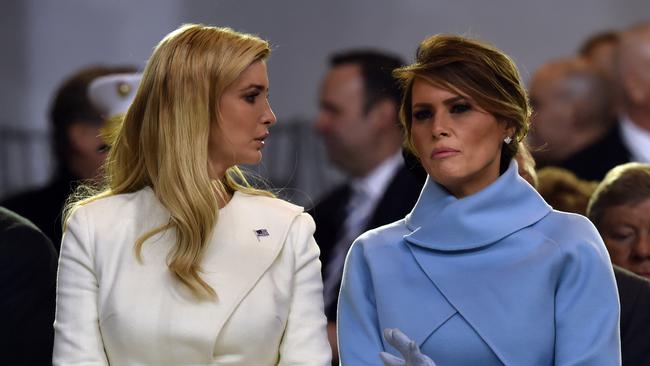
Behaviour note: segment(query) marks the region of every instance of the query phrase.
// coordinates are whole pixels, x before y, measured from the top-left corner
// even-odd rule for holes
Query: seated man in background
[[[621,305],[621,333],[623,365],[650,365],[650,297],[650,281],[644,280],[640,277],[650,278],[650,164],[628,163],[612,169],[597,187],[590,200],[587,210],[587,215],[600,232],[614,265]],[[627,271],[617,270],[616,264],[640,276],[634,275]]]
[[[95,66],[80,70],[64,82],[57,91],[50,109],[51,134],[56,163],[53,179],[46,186],[21,193],[3,200],[0,205],[12,210],[29,219],[50,238],[58,253],[62,234],[61,214],[65,201],[80,181],[98,179],[107,152],[104,143],[100,136],[105,119],[102,114],[89,99],[88,88],[92,81],[100,77],[113,74],[131,73],[136,70],[131,67],[117,67]],[[124,93],[131,96],[135,91],[132,85],[119,88],[119,84],[114,93]]]
[[[4,365],[23,365],[28,366],[51,365],[54,333],[53,327],[55,308],[55,293],[57,254],[51,242],[39,229],[26,219],[0,206],[0,313],[2,317],[0,331],[0,363]]]
[[[581,179],[590,180],[600,180],[612,168],[620,164],[630,161],[630,154],[623,143],[617,124],[617,117],[612,87],[606,76],[582,59],[563,59],[544,64],[533,76],[530,86],[531,103],[533,107],[533,115],[529,139],[533,155],[539,167],[556,166],[564,168],[572,172]]]
[[[636,163],[628,163],[612,169],[598,186],[590,199],[587,211],[587,215],[598,229],[607,247],[613,263],[625,268],[641,276],[650,278],[650,164]]]

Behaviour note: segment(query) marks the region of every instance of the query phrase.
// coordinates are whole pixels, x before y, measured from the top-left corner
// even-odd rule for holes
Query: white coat
[[[144,242],[142,263],[137,261],[134,250],[135,241],[145,233],[169,221],[168,211],[161,205],[149,187],[137,192],[104,198],[81,207],[72,215],[62,241],[57,288],[57,307],[55,323],[54,365],[317,365],[329,365],[331,352],[327,340],[322,298],[322,286],[318,248],[313,238],[314,220],[299,207],[280,200],[236,192],[230,202],[221,210],[201,267],[201,277],[218,293],[215,300],[198,300],[167,268],[168,255],[175,242],[175,234],[170,229]]]

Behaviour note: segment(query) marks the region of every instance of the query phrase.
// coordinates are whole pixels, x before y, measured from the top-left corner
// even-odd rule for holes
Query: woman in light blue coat
[[[513,158],[528,129],[530,110],[526,93],[515,65],[505,54],[489,45],[462,37],[438,35],[424,40],[419,46],[416,63],[395,72],[406,88],[401,113],[409,147],[418,157],[429,176],[417,204],[405,219],[363,234],[353,245],[347,258],[339,302],[338,325],[340,357],[343,366],[417,364],[461,365],[620,365],[619,310],[616,286],[608,254],[595,228],[582,216],[555,211],[517,173],[517,165]]]

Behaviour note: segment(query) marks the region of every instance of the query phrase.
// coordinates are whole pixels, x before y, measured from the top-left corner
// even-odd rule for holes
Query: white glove
[[[427,356],[421,353],[417,344],[397,328],[386,328],[383,333],[384,337],[388,343],[398,350],[403,355],[404,359],[392,355],[386,352],[380,352],[380,356],[385,366],[435,366],[435,363]]]

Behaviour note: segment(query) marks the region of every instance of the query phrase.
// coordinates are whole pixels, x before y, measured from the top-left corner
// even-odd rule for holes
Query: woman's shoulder
[[[300,206],[279,198],[256,194],[251,194],[239,191],[238,190],[235,194],[237,204],[235,205],[239,207],[243,206],[251,210],[261,210],[265,214],[274,214],[296,216],[304,212],[304,208]]]
[[[237,191],[229,203],[220,214],[223,217],[230,217],[239,222],[246,223],[241,225],[251,226],[263,228],[255,231],[260,231],[262,236],[271,233],[284,233],[279,238],[294,238],[289,241],[296,241],[307,245],[306,236],[311,237],[315,230],[315,224],[313,219],[302,207],[286,201],[282,199],[263,195],[251,194]]]
[[[387,265],[387,261],[392,262],[397,258],[409,253],[407,247],[404,243],[404,236],[410,232],[405,223],[404,219],[367,231],[359,236],[353,243],[350,249],[347,261],[353,262],[358,261],[375,264],[381,266]]]
[[[398,246],[403,240],[404,236],[411,232],[409,230],[406,226],[405,221],[406,220],[402,219],[397,221],[369,230],[360,235],[355,241],[354,245],[362,247],[364,251],[371,250],[379,250],[381,248]]]
[[[149,218],[156,217],[165,212],[164,208],[156,198],[151,188],[147,187],[133,192],[109,195],[91,200],[74,208],[70,216],[71,221],[76,215],[82,215],[89,220],[95,221],[99,220],[107,222],[124,221],[131,217],[136,218]]]
[[[587,237],[599,236],[595,226],[585,217],[578,214],[554,210],[553,210],[535,225],[536,229],[543,232],[548,236],[554,239],[577,239]]]
[[[532,227],[532,229],[537,231],[556,244],[556,245],[563,253],[574,253],[587,251],[598,253],[603,256],[606,252],[605,246],[600,235],[594,225],[584,216],[577,214],[554,210]]]
[[[151,201],[155,200],[155,196],[151,188],[147,187],[133,192],[107,195],[108,196],[99,197],[81,205],[76,209],[85,211],[86,213],[101,212],[107,212],[104,210],[119,209],[124,209],[130,206],[136,207],[140,205],[145,201]]]

